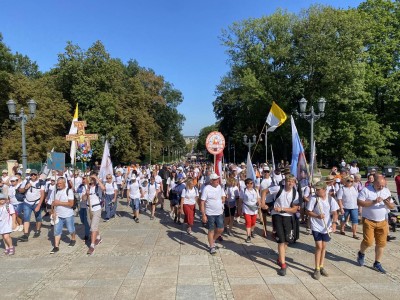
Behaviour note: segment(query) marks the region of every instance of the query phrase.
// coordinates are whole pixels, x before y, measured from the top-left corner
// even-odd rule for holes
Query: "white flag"
[[[105,180],[107,174],[113,175],[113,168],[111,159],[110,154],[108,141],[106,140],[103,153],[99,175],[99,177],[101,180]]]
[[[77,134],[77,131],[78,129],[74,124],[75,121],[78,121],[78,105],[77,103],[74,115],[70,129],[69,134]],[[76,149],[77,142],[75,141],[71,141],[70,156],[71,160],[71,164],[75,164]]]

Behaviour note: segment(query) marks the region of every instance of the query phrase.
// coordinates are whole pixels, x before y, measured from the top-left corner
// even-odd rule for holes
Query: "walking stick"
[[[326,218],[321,219],[323,220],[324,226],[327,232],[329,237],[331,237],[331,235],[327,227],[327,225],[325,219]],[[319,197],[316,198],[317,204],[321,215],[322,214],[323,214],[321,206],[319,201]]]

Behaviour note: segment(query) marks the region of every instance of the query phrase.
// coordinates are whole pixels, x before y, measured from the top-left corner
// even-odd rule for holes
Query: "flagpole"
[[[268,149],[267,144],[268,146],[267,139],[268,141],[267,137],[268,127],[269,126],[265,125],[265,141],[266,155],[266,159],[265,161],[268,165]]]

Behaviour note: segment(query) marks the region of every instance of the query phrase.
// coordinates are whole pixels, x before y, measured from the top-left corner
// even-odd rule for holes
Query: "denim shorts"
[[[23,221],[26,222],[30,222],[31,214],[34,210],[36,207],[38,202],[37,201],[34,205],[32,201],[32,205],[28,203],[24,202],[23,205]],[[35,216],[36,222],[42,222],[42,217],[41,210],[40,208],[38,212],[34,212]]]
[[[58,217],[59,221],[54,227],[54,236],[60,236],[62,232],[64,224],[66,225],[67,229],[70,234],[75,232],[74,220],[74,216],[71,216],[66,218],[62,218]]]
[[[344,217],[346,221],[347,219],[347,218],[350,214],[350,220],[352,224],[358,224],[358,210],[357,208],[355,209],[344,209]]]
[[[135,211],[138,211],[140,208],[140,199],[138,198],[132,199],[134,198],[130,198],[130,204],[129,204],[131,208]]]
[[[321,233],[316,231],[312,231],[313,237],[314,237],[314,241],[318,241],[329,242],[331,239],[327,233]]]
[[[223,229],[224,227],[224,216],[222,213],[221,215],[213,216],[211,216],[207,215],[207,219],[208,229],[210,230],[214,230],[216,226],[217,229]]]
[[[23,209],[24,204],[22,202],[18,204],[13,204],[14,209],[15,211],[19,217],[22,217]]]

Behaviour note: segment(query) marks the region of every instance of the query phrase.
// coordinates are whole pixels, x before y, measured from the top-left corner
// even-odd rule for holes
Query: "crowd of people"
[[[255,231],[257,219],[262,223],[262,237],[269,236],[277,242],[279,275],[286,276],[286,250],[289,244],[296,242],[300,235],[299,224],[304,224],[307,233],[313,236],[315,243],[315,270],[312,276],[316,279],[328,275],[324,262],[327,244],[339,226],[338,234],[347,235],[346,226],[352,238],[359,240],[357,225],[362,222],[363,234],[357,259],[360,266],[364,265],[366,249],[375,243],[375,260],[373,268],[382,273],[386,273],[380,262],[387,242],[393,238],[389,234],[389,222],[388,213],[396,207],[383,175],[373,170],[363,185],[356,161],[349,166],[333,167],[330,174],[323,178],[309,180],[299,180],[291,173],[288,164],[272,169],[269,164],[253,165],[255,178],[248,178],[245,163],[225,165],[222,174],[214,173],[212,164],[198,164],[186,162],[172,165],[141,166],[136,164],[115,167],[113,173],[100,178],[97,169],[81,171],[77,170],[52,171],[48,174],[41,174],[35,169],[27,169],[25,174],[16,168],[9,177],[7,170],[3,170],[0,186],[0,232],[3,237],[5,255],[15,255],[15,249],[11,237],[12,231],[22,231],[19,242],[28,242],[31,234],[31,216],[34,215],[35,223],[32,238],[38,238],[41,234],[41,228],[44,217],[53,227],[53,247],[49,254],[54,254],[59,251],[61,236],[65,226],[70,236],[68,247],[75,247],[77,236],[75,226],[84,226],[84,239],[88,246],[87,255],[93,255],[97,246],[103,241],[100,233],[101,221],[108,222],[118,215],[118,207],[123,198],[132,210],[132,219],[136,224],[145,216],[144,211],[149,211],[149,220],[154,221],[156,217],[156,207],[165,210],[165,199],[169,200],[169,211],[171,219],[178,225],[185,224],[184,229],[188,235],[192,235],[197,210],[201,222],[208,230],[209,253],[215,255],[218,243],[223,242],[224,236],[231,236],[236,225],[244,222],[246,235],[245,242],[250,244],[257,235]],[[395,181],[400,195],[400,174]],[[81,224],[74,223],[76,214],[80,217]],[[269,221],[272,228],[266,228]]]

